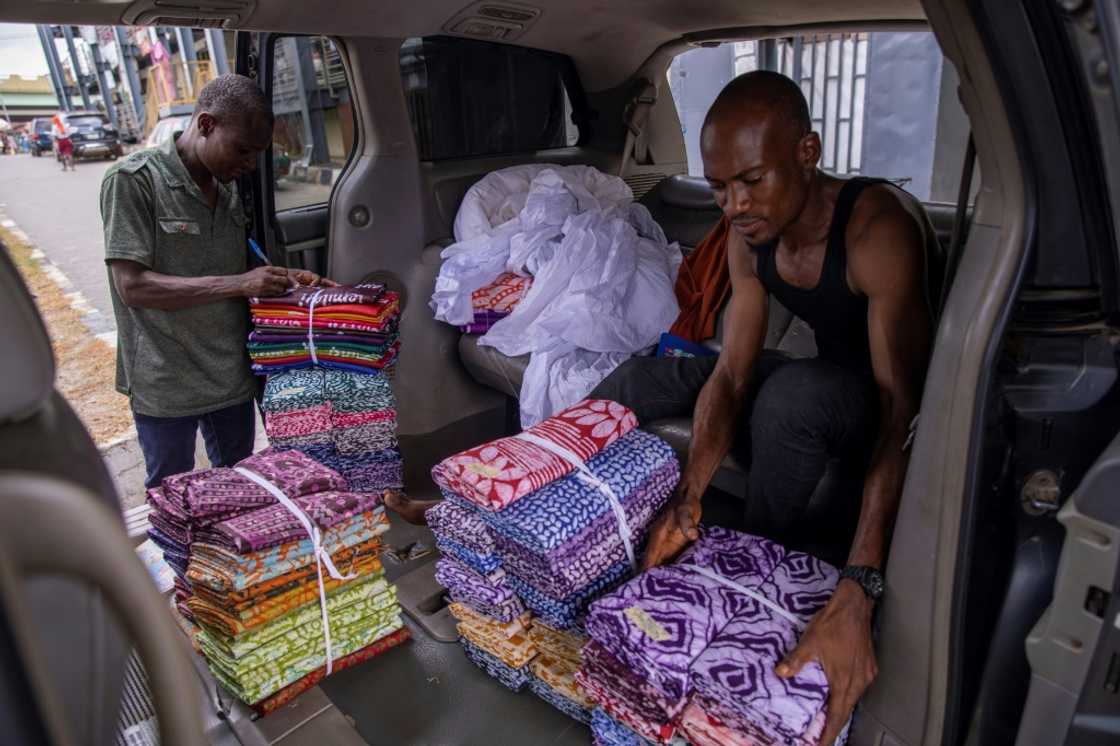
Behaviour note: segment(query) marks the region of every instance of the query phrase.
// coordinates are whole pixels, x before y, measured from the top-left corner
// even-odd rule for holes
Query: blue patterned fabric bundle
[[[403,485],[402,459],[397,446],[397,426],[395,404],[388,376],[382,372],[352,372],[344,370],[311,367],[270,374],[266,382],[262,408],[271,445],[276,449],[298,450],[320,463],[342,474],[352,491],[379,494],[387,489],[400,489]]]

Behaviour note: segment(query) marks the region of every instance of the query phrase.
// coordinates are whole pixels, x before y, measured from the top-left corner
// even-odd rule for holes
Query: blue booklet
[[[657,352],[657,358],[678,357],[696,357],[717,356],[717,352],[704,346],[665,332],[660,336]]]

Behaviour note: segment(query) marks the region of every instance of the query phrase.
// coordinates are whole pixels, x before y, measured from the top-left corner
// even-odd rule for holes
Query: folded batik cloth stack
[[[176,569],[176,609],[195,626],[185,627],[217,678],[233,694],[249,705],[260,704],[286,689],[290,698],[307,687],[303,678],[321,679],[328,671],[321,594],[326,598],[331,660],[364,660],[405,638],[394,588],[384,580],[379,556],[388,521],[378,495],[350,492],[342,476],[300,452],[269,449],[240,462],[235,468],[208,469],[170,477],[149,493],[154,529]],[[322,551],[332,562],[319,565],[304,519],[315,528]]]
[[[475,291],[472,295],[473,318],[471,323],[461,326],[461,331],[468,334],[485,334],[496,323],[510,314],[525,296],[532,285],[532,277],[507,272],[500,275],[491,283]]]
[[[198,470],[165,478],[160,486],[148,490],[150,537],[163,552],[164,558],[176,575],[174,590],[177,608],[188,620],[193,619],[186,603],[191,594],[187,570],[198,535],[216,524],[276,503],[275,498],[266,490],[232,468]],[[260,476],[279,487],[289,498],[297,499],[320,492],[338,490],[347,486],[341,475],[303,455],[269,449],[249,457],[236,465]]]
[[[316,565],[313,542],[307,537],[272,546],[257,545],[248,552],[249,544],[198,542],[187,576],[196,592],[187,604],[202,630],[197,640],[215,676],[237,697],[249,705],[256,705],[326,666],[327,647],[323,632],[323,609],[319,588],[320,568]],[[305,511],[321,528],[321,545],[339,574],[335,577],[322,568],[322,585],[330,633],[331,661],[343,659],[377,643],[379,651],[385,648],[384,640],[403,628],[394,587],[385,580],[380,562],[381,536],[388,528],[388,521],[381,506],[331,522],[317,518],[314,510]],[[234,533],[220,523],[213,532],[218,535]],[[366,495],[353,495],[358,504],[371,499]]]
[[[538,652],[537,657],[529,664],[533,678],[530,682],[530,689],[541,698],[569,716],[584,723],[590,723],[593,703],[577,682],[576,677],[581,665],[581,650],[587,638],[549,627],[539,620],[533,620],[529,630],[529,638]]]
[[[575,681],[584,639],[576,632],[591,601],[633,575],[634,562],[651,521],[665,503],[679,479],[679,465],[670,446],[654,436],[636,430],[634,413],[612,401],[585,401],[515,436],[504,438],[446,459],[432,471],[446,499],[426,513],[442,553],[436,577],[448,589],[452,599],[497,622],[507,623],[531,611],[530,640],[541,654],[528,667],[532,691],[569,715],[586,722],[590,719],[590,702]],[[464,634],[464,641],[478,648],[478,642]]]
[[[317,366],[364,372],[382,369],[394,363],[399,347],[398,334],[399,296],[378,283],[326,288],[296,287],[283,296],[249,299],[254,330],[250,333],[248,348],[254,371],[260,374]]]
[[[401,489],[403,482],[402,463],[397,441],[397,424],[395,402],[388,377],[380,372],[366,373],[317,367],[312,367],[268,375],[262,405],[265,415],[265,426],[273,448],[298,450],[337,471],[344,477],[352,491],[381,494],[385,489]]]
[[[570,473],[536,489],[497,511],[476,511],[495,539],[496,552],[510,587],[533,614],[559,629],[576,628],[590,601],[632,575],[631,555],[636,559],[649,524],[670,496],[679,478],[679,464],[670,446],[655,436],[634,430],[587,459],[584,473]],[[617,512],[603,491],[607,491],[619,503]]]
[[[457,628],[460,635],[460,640],[469,658],[490,675],[515,691],[521,689],[529,680],[529,663],[536,657],[536,650],[528,636],[524,616],[509,623],[499,623],[475,612],[461,604],[453,604],[451,611],[458,620]]]
[[[720,528],[703,528],[700,539],[673,565],[651,569],[593,604],[585,625],[592,641],[583,649],[583,665],[577,679],[592,700],[611,718],[651,742],[669,743],[678,733],[695,745],[776,743],[806,746],[817,744],[823,730],[828,689],[822,668],[815,661],[790,680],[775,676],[774,667],[796,644],[799,634],[830,597],[839,576],[834,568],[808,555],[787,550],[769,540]]]

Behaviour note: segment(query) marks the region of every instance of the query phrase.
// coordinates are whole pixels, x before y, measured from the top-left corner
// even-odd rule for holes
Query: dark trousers
[[[715,522],[774,539],[789,547],[811,552],[829,562],[843,564],[858,520],[864,478],[878,424],[878,399],[872,378],[818,359],[795,359],[768,349],[757,360],[731,452],[748,469],[746,510],[732,522],[723,517]],[[715,367],[717,358],[645,358],[633,358],[611,374],[590,396],[618,401],[634,409],[642,426],[667,418],[692,416],[698,395]],[[705,500],[705,521],[726,510],[709,511]]]
[[[145,459],[147,488],[158,486],[164,477],[193,470],[195,465],[195,448],[197,432],[201,428],[208,456],[213,466],[231,466],[252,454],[255,437],[255,401],[249,401],[201,415],[169,418],[152,417],[133,412],[140,445]]]

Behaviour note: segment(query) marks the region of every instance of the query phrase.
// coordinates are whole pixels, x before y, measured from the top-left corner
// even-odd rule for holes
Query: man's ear
[[[201,112],[197,118],[197,128],[200,134],[205,137],[210,135],[213,131],[216,125],[216,121],[213,115],[207,112]]]
[[[821,156],[821,143],[819,134],[815,132],[811,132],[802,137],[797,146],[797,159],[803,170],[809,171],[816,168]]]

